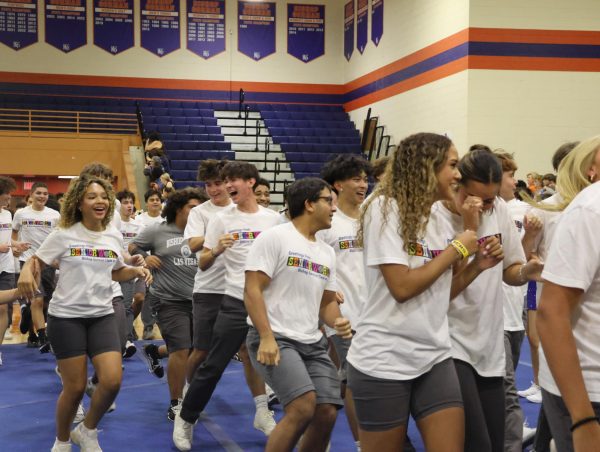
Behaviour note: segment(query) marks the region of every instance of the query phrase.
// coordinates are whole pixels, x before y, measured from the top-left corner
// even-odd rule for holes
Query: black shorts
[[[188,350],[192,348],[192,332],[193,326],[192,303],[186,300],[178,301],[163,301],[150,294],[147,299],[152,308],[154,318],[155,318],[159,327],[161,334],[170,353],[180,350]]]
[[[121,348],[118,329],[114,314],[110,314],[105,316],[84,318],[62,318],[49,315],[47,325],[47,335],[57,359],[65,359],[83,355],[87,355],[91,358],[100,354],[112,351],[121,353]]]

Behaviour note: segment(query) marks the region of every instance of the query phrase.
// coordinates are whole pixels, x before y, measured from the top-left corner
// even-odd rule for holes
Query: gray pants
[[[515,382],[515,373],[519,360],[521,347],[525,333],[523,329],[519,331],[504,331],[504,341],[506,361],[506,375],[504,379],[505,403],[505,427],[504,452],[522,452],[522,442],[524,417],[517,393]]]
[[[127,340],[133,341],[133,324],[134,320],[132,306],[133,302],[133,298],[135,286],[135,280],[129,280],[131,281],[120,282],[122,293],[123,291],[123,299],[122,303],[124,308],[127,322]]]
[[[153,327],[156,322],[156,320],[154,317],[152,313],[152,309],[149,303],[145,300],[142,306],[141,313],[141,319],[143,323],[145,329]],[[146,297],[149,296],[147,292]]]

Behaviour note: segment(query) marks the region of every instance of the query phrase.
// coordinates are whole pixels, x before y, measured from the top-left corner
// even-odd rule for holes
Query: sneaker
[[[232,360],[239,361],[237,362],[242,362],[242,358],[240,357],[239,353],[235,353],[233,357],[232,356]]]
[[[80,446],[82,452],[102,452],[98,442],[98,433],[97,429],[93,429],[93,430],[86,428],[82,422],[77,425],[74,430],[71,431],[70,436],[74,444]]]
[[[26,347],[29,348],[38,348],[39,346],[37,335],[29,335],[28,340],[27,338],[27,343]]]
[[[10,328],[7,328],[4,335],[4,340],[12,340],[13,338],[12,331],[11,333]]]
[[[153,340],[154,338],[154,330],[153,326],[149,326],[151,327],[145,327],[143,333],[143,337],[142,335],[143,340]]]
[[[51,452],[71,452],[72,448],[72,445],[70,441],[68,442],[62,442],[60,441],[56,438],[53,446],[51,450]]]
[[[80,403],[79,402],[76,414],[74,418],[73,423],[78,423],[83,422],[83,421],[85,418],[85,412],[82,404]]]
[[[557,452],[558,450],[556,446],[555,441],[553,438],[550,442],[549,449],[550,447],[550,452]]]
[[[164,369],[160,362],[160,358],[158,348],[155,344],[149,344],[144,347],[144,353],[148,362],[149,372],[154,374],[158,378],[162,378],[164,375]]]
[[[179,413],[177,413],[174,420],[173,441],[177,449],[181,451],[187,451],[191,450],[191,448],[193,437],[193,432],[194,424],[188,422],[182,419]]]
[[[26,334],[29,330],[32,324],[31,309],[29,305],[25,304],[21,306],[21,317],[19,327],[21,334]]]
[[[526,397],[526,398],[529,402],[537,404],[541,404],[542,402],[542,395],[541,390],[539,391]]]
[[[85,391],[86,395],[91,399],[96,389],[96,384],[92,382],[92,377],[89,377],[87,381]],[[109,407],[106,413],[110,413],[116,410],[116,404],[113,400],[113,402]]]
[[[531,382],[531,386],[525,390],[519,391],[517,391],[517,394],[521,397],[526,398],[531,395],[535,394],[536,392],[540,392],[540,388],[539,385],[538,385],[533,382]]]
[[[47,340],[42,344],[40,344],[39,349],[40,353],[45,354],[45,353],[49,353],[51,350],[51,346],[48,340]]]
[[[179,399],[177,403],[175,405],[171,405],[168,410],[167,416],[169,420],[174,421],[177,414],[181,411],[182,403],[182,399]]]
[[[129,358],[133,356],[137,351],[137,349],[134,343],[130,341],[127,341],[125,345],[125,349],[123,353],[123,357],[125,358]]]
[[[271,410],[274,405],[278,405],[280,403],[278,398],[277,396],[270,387],[269,385],[265,384],[266,394],[268,398],[268,406]]]
[[[3,364],[2,358],[2,354],[0,351],[0,366],[4,365]]]
[[[276,423],[274,419],[274,412],[269,410],[261,409],[256,412],[253,424],[254,428],[258,430],[263,432],[267,436],[269,436],[275,427]]]
[[[533,440],[535,436],[536,432],[536,428],[532,428],[528,426],[527,422],[526,421],[523,425],[523,437],[522,441],[523,445],[530,444]]]

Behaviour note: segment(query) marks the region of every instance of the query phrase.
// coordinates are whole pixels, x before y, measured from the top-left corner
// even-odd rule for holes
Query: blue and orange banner
[[[133,0],[94,0],[94,44],[99,47],[108,52],[115,55],[129,49],[134,46]]]
[[[276,52],[276,2],[264,2],[238,1],[238,51],[256,61],[258,61]]]
[[[372,0],[371,13],[371,40],[377,47],[383,35],[384,23],[384,0]]]
[[[141,47],[151,52],[160,57],[168,54],[180,48],[180,2],[177,0],[141,0],[140,22],[141,30]]]
[[[357,0],[357,19],[356,17],[357,29],[356,33],[357,35],[357,48],[360,53],[363,54],[368,41],[368,0]]]
[[[349,2],[344,5],[344,54],[345,58],[349,61],[352,55],[354,47],[354,5],[354,0],[350,0]]]
[[[288,4],[288,53],[303,62],[307,63],[325,54],[325,5],[292,4]]]
[[[207,59],[225,51],[226,47],[225,0],[187,0],[187,49],[200,56],[205,59]]]
[[[70,52],[87,44],[87,25],[86,0],[45,0],[44,3],[46,43],[66,53]]]
[[[15,50],[19,50],[32,44],[38,41],[37,0],[9,0],[7,1],[0,1],[0,42]]]

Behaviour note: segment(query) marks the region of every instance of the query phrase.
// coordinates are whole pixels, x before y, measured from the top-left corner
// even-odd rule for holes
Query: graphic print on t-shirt
[[[27,220],[25,219],[21,221],[21,225],[24,226],[28,227],[47,228],[51,228],[52,226],[52,221],[34,220]]]
[[[428,245],[423,241],[421,240],[417,242],[412,242],[408,244],[407,251],[409,256],[422,257],[430,261],[445,250],[436,250],[430,249]]]
[[[297,271],[312,276],[317,277],[323,280],[328,280],[331,273],[331,269],[328,266],[312,261],[310,257],[304,254],[290,251],[287,260],[287,266],[290,267],[297,268]]]
[[[12,228],[12,224],[10,223],[0,223],[0,230],[11,230]]]
[[[115,262],[118,258],[118,254],[112,250],[108,249],[102,249],[91,247],[87,245],[71,245],[69,248],[69,256],[74,257],[80,257],[84,260],[92,260],[90,261],[100,260],[106,262]]]
[[[252,242],[259,236],[261,231],[251,231],[241,230],[237,229],[239,230],[234,230],[230,231],[233,240],[242,243]]]
[[[188,243],[181,245],[184,241],[187,242],[187,239],[184,239],[184,237],[174,237],[166,241],[166,249],[175,246],[181,246],[180,253],[182,257],[173,256],[173,264],[176,266],[197,266],[197,259],[194,253],[192,253]]]
[[[359,244],[355,236],[343,236],[338,238],[338,245],[340,250],[347,250],[350,252],[355,252],[364,250]]]

